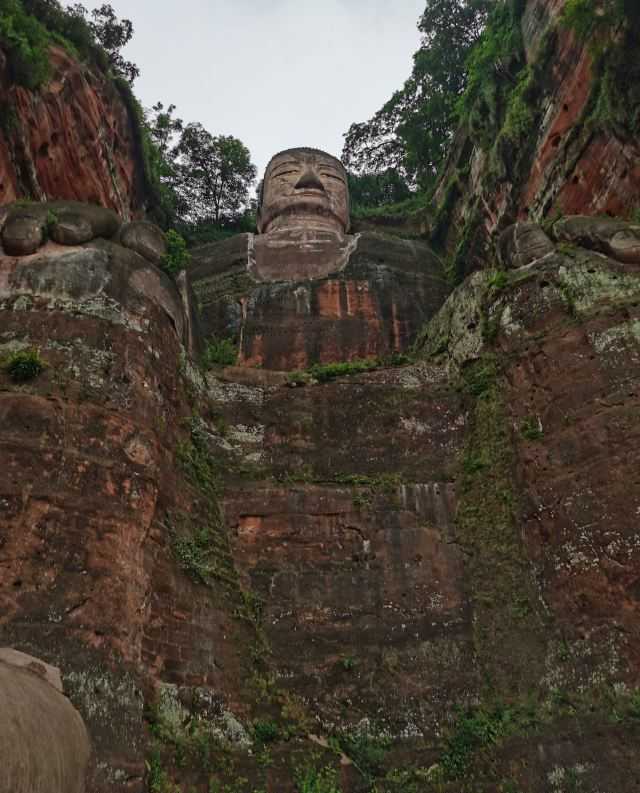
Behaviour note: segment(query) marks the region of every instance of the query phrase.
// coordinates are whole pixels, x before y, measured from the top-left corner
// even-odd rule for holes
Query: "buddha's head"
[[[327,229],[345,233],[349,226],[349,199],[346,170],[338,159],[322,151],[309,148],[297,148],[281,152],[273,157],[267,166],[261,192],[257,223],[259,234],[281,229],[303,226]]]

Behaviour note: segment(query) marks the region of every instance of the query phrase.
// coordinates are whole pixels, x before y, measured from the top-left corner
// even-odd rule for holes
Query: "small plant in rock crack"
[[[524,438],[530,441],[536,441],[541,440],[544,436],[544,434],[540,420],[536,417],[531,416],[524,419],[520,428],[521,433]]]
[[[341,793],[338,781],[338,772],[329,766],[318,769],[312,766],[297,768],[295,777],[299,793]]]
[[[497,270],[491,276],[488,281],[488,285],[496,291],[500,291],[506,287],[509,281],[509,277],[505,271]]]
[[[207,343],[202,362],[204,368],[208,370],[215,366],[232,366],[237,362],[238,352],[237,347],[233,340],[225,338],[220,338],[212,337]]]
[[[265,744],[275,742],[281,738],[281,733],[277,723],[271,719],[267,721],[255,721],[253,725],[253,736],[256,741],[261,744]]]
[[[2,367],[8,374],[12,381],[18,383],[31,381],[44,371],[46,364],[42,359],[38,350],[34,348],[28,348],[11,353],[4,361]]]

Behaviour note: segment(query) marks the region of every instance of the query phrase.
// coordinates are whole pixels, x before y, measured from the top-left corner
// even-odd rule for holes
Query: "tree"
[[[194,224],[209,220],[217,224],[237,222],[248,200],[249,190],[255,180],[257,171],[250,158],[250,153],[241,141],[232,136],[213,136],[199,123],[189,123],[183,130],[178,144],[173,151],[175,158],[175,188],[178,199],[178,215],[183,221]]]
[[[133,25],[130,19],[118,19],[112,6],[104,3],[101,7],[92,11],[92,20],[89,25],[97,40],[107,54],[112,69],[132,84],[141,72],[136,65],[123,57],[120,51],[131,39],[133,35]]]
[[[174,147],[176,139],[185,128],[182,119],[173,116],[177,106],[170,104],[166,109],[162,102],[158,102],[145,112],[145,122],[149,130],[152,140],[166,164],[168,170],[173,171],[171,164],[171,152]]]
[[[111,5],[105,4],[91,12],[91,19],[86,8],[80,3],[63,7],[58,0],[21,0],[22,7],[27,14],[37,19],[48,31],[57,33],[72,43],[83,57],[93,57],[102,65],[111,69],[132,84],[140,72],[137,66],[123,57],[120,51],[133,37],[133,23],[127,19],[118,19]]]
[[[411,197],[411,191],[405,181],[397,170],[390,168],[378,173],[367,173],[360,175],[348,174],[348,180],[352,205],[354,209],[376,207],[401,202]]]
[[[429,0],[418,24],[422,37],[420,49],[416,52],[411,77],[369,121],[352,124],[345,136],[343,160],[348,168],[356,173],[377,172],[390,168],[396,169],[410,182],[424,189],[432,184],[445,155],[457,122],[457,103],[466,86],[466,62],[486,23],[489,12],[497,0]]]

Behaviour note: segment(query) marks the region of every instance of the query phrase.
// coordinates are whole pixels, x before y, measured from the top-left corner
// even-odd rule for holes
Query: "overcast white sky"
[[[146,108],[158,101],[177,104],[177,113],[185,122],[199,121],[213,134],[235,135],[249,148],[260,175],[270,157],[281,149],[297,146],[317,147],[339,156],[343,145],[342,136],[352,122],[367,120],[410,75],[412,56],[419,44],[416,22],[425,6],[425,0],[177,0],[109,0],[118,15],[133,20],[135,34],[124,54],[142,69],[133,89]],[[83,3],[90,9],[100,6],[102,1]]]

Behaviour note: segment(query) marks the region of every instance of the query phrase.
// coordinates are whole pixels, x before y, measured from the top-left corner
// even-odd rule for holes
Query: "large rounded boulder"
[[[59,671],[29,656],[10,650],[0,650],[0,791],[15,793],[85,793],[85,781],[90,754],[90,744],[86,728],[80,715],[61,691]]]

